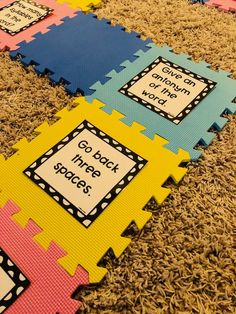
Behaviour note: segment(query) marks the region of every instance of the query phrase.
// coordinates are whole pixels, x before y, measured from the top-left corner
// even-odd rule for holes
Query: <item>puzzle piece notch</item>
[[[0,211],[0,220],[1,224],[0,233],[0,246],[20,269],[30,282],[30,285],[14,303],[7,309],[7,314],[16,314],[21,313],[23,308],[25,313],[32,313],[36,314],[47,313],[75,313],[81,303],[71,299],[72,292],[80,285],[89,284],[88,274],[80,265],[77,269],[74,277],[70,277],[57,263],[58,259],[66,253],[54,242],[51,242],[47,251],[44,251],[32,238],[42,230],[30,219],[23,230],[14,220],[14,216],[21,211],[12,201],[8,201],[6,205]]]
[[[180,147],[190,152],[192,160],[196,160],[201,156],[201,152],[195,148],[200,142],[207,147],[216,135],[208,130],[214,126],[219,132],[228,121],[221,116],[226,112],[232,114],[236,112],[236,107],[233,102],[236,81],[232,79],[230,74],[225,71],[213,71],[210,65],[204,61],[198,62],[194,62],[190,56],[185,54],[175,54],[171,48],[167,46],[159,47],[152,43],[147,45],[151,49],[146,52],[139,50],[134,54],[137,58],[134,62],[124,61],[121,65],[124,69],[118,73],[114,70],[107,74],[109,81],[104,84],[99,81],[92,85],[90,89],[95,92],[86,98],[88,102],[98,99],[106,104],[103,110],[110,114],[113,109],[119,110],[124,116],[123,122],[130,126],[134,121],[142,123],[147,128],[142,132],[152,139],[154,134],[158,134],[170,142],[165,146],[174,152]],[[176,125],[172,122],[146,108],[130,98],[119,93],[119,89],[149,66],[149,65],[160,56],[176,64],[210,80],[218,82],[216,86],[207,97],[194,108],[189,115],[182,120],[180,124]]]
[[[104,277],[106,270],[97,265],[106,252],[111,248],[118,257],[127,246],[130,240],[121,236],[132,220],[141,229],[150,218],[152,214],[142,210],[146,203],[154,196],[158,203],[162,203],[170,191],[162,186],[171,175],[175,182],[179,181],[187,170],[179,166],[181,163],[189,160],[189,154],[180,149],[176,154],[162,147],[167,142],[158,136],[151,140],[141,133],[144,127],[136,123],[129,127],[119,120],[124,116],[115,110],[109,115],[100,109],[105,105],[95,99],[92,104],[86,102],[84,98],[77,98],[78,105],[70,111],[64,109],[56,115],[61,118],[50,126],[38,128],[40,134],[30,142],[24,142],[24,145],[16,145],[20,150],[4,162],[4,166],[0,169],[1,173],[3,191],[0,195],[0,204],[5,197],[12,197],[22,210],[13,217],[21,226],[25,226],[30,218],[43,228],[43,232],[34,237],[36,241],[46,249],[53,239],[69,254],[57,261],[67,270],[70,275],[74,274],[75,269],[78,264],[88,271],[90,276],[90,282],[98,282]],[[22,172],[43,153],[47,151],[84,120],[88,121],[123,145],[148,161],[147,165],[139,173],[109,205],[91,226],[86,229],[63,208],[41,189],[25,176]],[[34,197],[29,205],[28,197],[24,192],[29,190]],[[55,225],[54,216],[58,220]],[[133,201],[127,205],[129,199]],[[154,186],[149,182],[155,182]],[[60,233],[63,228],[64,234]]]
[[[130,33],[126,32],[124,27],[119,25],[111,25],[110,21],[105,19],[100,20],[93,14],[86,15],[78,11],[75,17],[62,19],[64,23],[58,26],[49,26],[50,32],[44,34],[38,33],[33,36],[37,39],[29,43],[21,42],[19,49],[10,53],[11,57],[14,58],[21,56],[21,61],[23,65],[27,66],[31,64],[35,64],[35,71],[40,74],[44,74],[46,70],[49,74],[49,79],[54,83],[64,82],[66,90],[72,94],[76,94],[78,91],[83,94],[87,94],[91,93],[90,86],[95,82],[99,80],[105,83],[108,79],[104,75],[113,69],[117,71],[122,70],[120,64],[124,59],[135,60],[134,52],[138,49],[148,50],[147,44],[152,40],[141,40],[139,34],[132,32]],[[75,41],[74,38],[80,38],[79,42]],[[94,49],[94,42],[96,42],[96,49]]]
[[[19,48],[22,42],[28,43],[35,39],[34,35],[40,32],[44,34],[50,31],[49,26],[53,24],[57,25],[61,25],[64,21],[62,19],[66,16],[69,18],[75,17],[78,10],[73,9],[69,8],[67,4],[58,4],[55,0],[51,0],[50,3],[46,0],[36,0],[38,4],[47,6],[54,10],[51,14],[44,19],[38,22],[26,29],[13,36],[5,32],[0,29],[0,50],[15,50]],[[11,0],[1,0],[1,8],[8,5],[14,1]]]

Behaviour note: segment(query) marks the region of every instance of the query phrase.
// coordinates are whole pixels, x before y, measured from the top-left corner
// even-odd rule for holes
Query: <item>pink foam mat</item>
[[[229,11],[236,12],[236,0],[210,0],[205,4],[211,7],[216,7],[220,9],[225,11]]]
[[[4,313],[9,314],[29,313],[38,314],[47,313],[53,314],[57,313],[64,314],[75,313],[81,303],[71,298],[72,294],[78,286],[87,284],[89,283],[88,274],[82,267],[78,266],[75,276],[71,277],[56,261],[66,254],[55,242],[51,242],[50,246],[47,251],[40,247],[33,239],[34,236],[42,231],[31,219],[23,230],[12,218],[13,215],[21,210],[10,200],[0,211],[0,247],[7,255],[12,262],[19,268],[22,273],[30,282],[29,286],[22,292],[13,304],[8,307]]]
[[[19,48],[18,44],[23,41],[30,42],[35,38],[33,37],[37,32],[45,33],[49,31],[48,27],[53,24],[58,25],[62,24],[64,22],[60,20],[65,17],[74,17],[76,12],[81,10],[77,9],[73,9],[69,7],[67,3],[61,4],[53,0],[33,0],[38,4],[46,6],[54,10],[49,16],[26,29],[13,36],[0,29],[0,50],[8,49],[11,50],[15,50]],[[0,9],[10,4],[16,0],[0,0]]]

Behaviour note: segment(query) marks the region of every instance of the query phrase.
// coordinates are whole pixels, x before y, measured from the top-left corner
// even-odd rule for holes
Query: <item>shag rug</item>
[[[99,313],[186,314],[194,313],[205,314],[215,313],[220,314],[235,313],[236,309],[236,182],[236,153],[235,149],[236,119],[231,116],[228,125],[219,133],[211,146],[207,149],[200,148],[203,152],[203,156],[197,163],[191,163],[187,174],[178,187],[172,185],[173,193],[160,207],[152,199],[147,205],[147,209],[153,212],[153,218],[146,226],[142,232],[137,232],[134,227],[129,229],[129,234],[134,240],[119,260],[114,259],[111,253],[100,263],[108,268],[109,272],[103,282],[96,286],[81,288],[77,296],[83,303],[80,313]],[[118,23],[126,27],[128,31],[132,30],[140,33],[143,39],[149,37],[158,45],[168,44],[177,53],[188,53],[196,61],[205,60],[216,70],[220,68],[229,72],[236,80],[236,16],[200,5],[192,5],[186,0],[104,0],[100,8],[95,11],[99,18],[109,18],[114,23]],[[7,52],[1,52],[0,57],[0,152],[9,157],[13,152],[11,146],[24,136],[30,139],[35,136],[32,131],[45,120],[54,121],[53,115],[65,106],[72,106],[73,99],[65,93],[63,86],[52,87],[46,77],[38,77],[31,68],[25,69],[18,63],[10,60]]]

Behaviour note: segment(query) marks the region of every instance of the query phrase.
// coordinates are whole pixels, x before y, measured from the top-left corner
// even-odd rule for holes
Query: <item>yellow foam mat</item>
[[[76,8],[80,8],[82,11],[86,12],[91,11],[92,8],[96,8],[97,7],[101,4],[101,0],[67,0],[57,0],[58,3],[68,3],[70,7],[76,9]]]
[[[189,154],[181,149],[176,154],[163,147],[168,142],[157,135],[151,140],[141,133],[145,128],[134,122],[132,126],[128,126],[119,120],[124,117],[119,112],[115,111],[110,115],[99,109],[105,105],[95,99],[92,104],[87,103],[84,98],[77,98],[77,107],[70,111],[63,109],[56,116],[61,118],[50,127],[46,122],[36,129],[38,136],[30,142],[23,138],[13,147],[18,151],[7,160],[0,156],[0,208],[10,199],[20,207],[21,211],[13,216],[14,220],[23,226],[31,219],[44,230],[34,238],[46,250],[53,239],[68,253],[58,261],[72,276],[75,272],[77,265],[81,265],[89,272],[90,282],[99,282],[106,273],[106,269],[96,266],[108,250],[112,248],[117,258],[129,244],[130,239],[120,236],[133,220],[141,229],[151,217],[150,213],[142,209],[152,196],[161,204],[171,191],[161,186],[171,176],[177,184],[186,172],[179,164],[189,160]],[[87,217],[86,208],[93,205],[86,203],[89,189],[93,193],[91,197],[97,201],[106,195],[102,202]],[[71,178],[73,171],[64,173],[66,168],[72,167],[71,159],[77,154],[78,177]],[[85,176],[90,188],[83,183],[76,190],[72,180],[78,183],[78,178]],[[80,153],[84,160],[88,158],[88,165],[81,169],[78,160]],[[84,205],[77,211],[69,205],[77,203]],[[85,123],[91,130],[82,129]],[[76,143],[76,151],[69,146]],[[108,193],[104,193],[106,185],[110,189]],[[95,159],[99,154],[106,159]],[[114,179],[121,184],[115,186]],[[53,158],[57,158],[57,162],[53,162]],[[110,161],[105,164],[109,157]]]

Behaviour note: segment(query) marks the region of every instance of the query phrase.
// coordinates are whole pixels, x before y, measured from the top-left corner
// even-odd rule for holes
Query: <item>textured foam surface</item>
[[[12,262],[19,268],[30,283],[23,292],[7,309],[6,313],[9,314],[30,313],[38,314],[41,313],[75,313],[81,303],[71,299],[71,295],[79,285],[84,285],[89,283],[88,273],[82,267],[78,267],[73,277],[69,276],[67,272],[62,267],[57,264],[58,259],[66,254],[55,242],[51,242],[48,249],[46,251],[35,242],[33,238],[42,231],[32,220],[29,220],[26,226],[22,229],[14,220],[14,215],[21,211],[12,201],[8,201],[5,206],[0,209],[0,246],[4,251]],[[8,296],[5,303],[0,307],[0,313],[7,305]],[[22,289],[19,285],[18,289]]]
[[[221,10],[225,11],[236,12],[236,0],[222,0],[224,1],[218,0],[210,0],[206,2],[207,6],[211,7],[215,7],[220,9]]]
[[[225,112],[234,113],[236,109],[236,106],[233,101],[236,95],[236,81],[229,78],[230,74],[223,71],[216,72],[209,69],[209,65],[204,62],[196,63],[190,60],[189,56],[183,54],[177,55],[168,47],[158,47],[153,44],[148,45],[152,48],[144,54],[141,50],[135,54],[138,58],[133,63],[126,61],[122,65],[125,69],[119,73],[113,71],[107,74],[110,79],[107,83],[103,85],[99,82],[90,87],[96,93],[86,98],[89,100],[96,98],[107,104],[103,109],[110,113],[112,109],[116,109],[126,116],[123,121],[129,125],[134,121],[141,123],[146,127],[145,134],[153,139],[154,134],[158,134],[170,142],[167,147],[175,152],[178,146],[190,152],[192,159],[196,159],[200,156],[201,152],[193,148],[199,143],[208,146],[216,135],[208,130],[212,127],[220,131],[227,122],[227,119],[220,116]],[[159,115],[164,113],[162,113],[151,110],[139,103],[134,95],[130,98],[128,94],[123,94],[118,90],[154,62],[159,56],[183,68],[216,83],[216,87],[192,109],[194,102],[186,112],[186,116],[177,125],[166,116]],[[139,90],[145,89],[148,85],[139,87]],[[174,106],[179,107],[178,98]],[[177,71],[178,75],[184,73]],[[171,75],[166,77],[171,80]],[[172,65],[171,70],[175,69]],[[178,83],[180,79],[175,81]]]
[[[203,151],[204,157],[192,165],[178,188],[174,188],[172,195],[162,206],[156,206],[153,201],[146,208],[153,211],[153,218],[142,232],[137,234],[132,243],[119,260],[108,260],[109,271],[103,284],[84,289],[83,294],[84,313],[98,313],[147,312],[166,311],[187,312],[234,313],[235,280],[234,267],[235,242],[234,238],[235,220],[235,206],[233,202],[235,191],[234,169],[235,165],[235,144],[234,139],[236,120],[234,116],[228,116],[230,121],[224,129],[218,133],[211,146]],[[209,10],[208,6],[190,5],[184,0],[148,0],[144,2],[137,0],[107,0],[98,12],[99,18],[108,17],[113,21],[153,39],[158,45],[167,42],[175,51],[188,53],[198,60],[207,60],[215,69],[220,68],[231,72],[236,79],[236,65],[234,56],[235,44],[236,18],[231,14],[225,14],[219,10]],[[8,155],[12,154],[11,146],[23,136],[34,137],[33,130],[46,117],[50,122],[54,121],[53,114],[71,101],[70,97],[65,95],[62,88],[58,86],[54,90],[47,79],[37,77],[31,70],[22,68],[19,63],[9,60],[7,53],[2,54],[0,64],[1,123],[0,134],[1,152]]]
[[[145,46],[151,40],[142,41],[136,33],[128,33],[124,31],[124,28],[118,25],[114,26],[110,25],[108,20],[102,19],[101,21],[91,14],[86,15],[78,12],[77,16],[71,19],[65,17],[63,25],[49,27],[52,30],[46,34],[37,34],[36,39],[30,43],[21,43],[20,48],[10,54],[14,58],[18,55],[22,56],[22,63],[27,66],[32,63],[36,64],[36,71],[41,74],[46,71],[50,73],[49,77],[53,82],[58,83],[61,81],[65,82],[66,88],[72,95],[78,91],[87,94],[91,93],[90,86],[98,80],[105,82],[105,74],[114,68],[119,72],[121,62],[127,59],[132,60],[136,59],[133,55],[136,50],[141,49],[145,51],[149,49]]]
[[[196,3],[205,4],[210,7],[214,7],[227,12],[236,12],[236,0],[192,0],[193,3]]]
[[[60,3],[65,3],[65,2],[69,4],[71,8],[78,8],[82,9],[82,11],[86,12],[90,11],[94,8],[98,7],[101,3],[103,1],[99,0],[56,0]]]
[[[118,257],[130,242],[130,239],[120,236],[133,220],[141,229],[151,216],[151,213],[141,210],[152,196],[161,204],[171,191],[162,186],[170,176],[177,182],[185,175],[186,169],[179,167],[180,163],[189,159],[189,154],[180,149],[176,155],[163,147],[166,141],[157,136],[152,140],[141,134],[143,126],[135,123],[130,127],[119,121],[122,115],[114,111],[110,116],[100,109],[104,104],[95,100],[93,104],[89,104],[82,98],[78,98],[78,106],[70,111],[63,110],[56,115],[63,118],[51,126],[46,123],[40,126],[36,132],[42,133],[29,143],[24,138],[13,147],[19,151],[8,159],[1,158],[1,186],[0,201],[2,205],[9,198],[14,200],[22,210],[14,218],[23,226],[31,217],[44,231],[35,237],[43,247],[47,248],[51,240],[55,240],[68,254],[58,262],[73,276],[78,263],[89,272],[90,282],[99,282],[107,271],[103,268],[96,265],[111,247]],[[46,153],[42,158],[43,164],[47,163],[46,159],[54,152],[54,146],[60,139],[59,147],[63,147],[70,137],[69,133],[73,130],[73,138],[85,120],[99,129],[101,134],[106,134],[111,138],[115,146],[119,143],[127,148],[128,156],[132,151],[140,156],[138,160],[146,159],[147,163],[134,178],[132,178],[133,168],[127,179],[128,183],[121,192],[122,180],[112,193],[107,195],[104,210],[88,228],[80,223],[73,213],[71,205],[67,207],[69,199],[65,199],[59,204],[60,195],[55,194],[55,186],[46,187],[46,182],[39,181],[39,175],[42,179],[41,173],[34,176],[34,183],[28,176],[28,171],[34,168],[42,154]],[[109,199],[117,190],[119,195],[111,201]],[[91,186],[96,182],[96,178],[90,180]],[[106,142],[111,144],[111,140],[107,137]],[[77,171],[77,174],[83,177],[83,173]],[[65,156],[59,159],[62,163]],[[109,150],[104,154],[109,156]],[[119,168],[124,166],[119,162]],[[91,215],[98,216],[93,211]],[[22,172],[27,168],[26,174]],[[67,186],[64,190],[72,188]],[[82,152],[77,147],[78,153]],[[62,190],[61,194],[67,193]]]
[[[68,7],[68,4],[59,4],[53,0],[38,0],[35,2],[41,5],[44,5],[54,10],[49,16],[17,34],[13,36],[7,33],[0,29],[0,49],[7,49],[14,50],[19,48],[19,43],[23,41],[28,42],[32,41],[34,39],[34,35],[39,32],[43,33],[43,34],[49,31],[49,26],[54,24],[59,25],[63,23],[62,18],[67,17],[65,16],[71,17],[75,16],[76,10]],[[2,0],[0,6],[0,8],[4,7],[12,3],[14,0]]]

